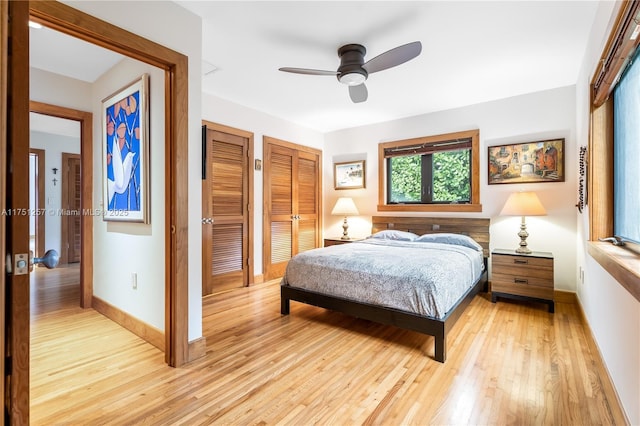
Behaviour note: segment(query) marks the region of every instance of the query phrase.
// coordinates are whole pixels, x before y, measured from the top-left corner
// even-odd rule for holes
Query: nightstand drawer
[[[512,265],[507,266],[492,264],[492,277],[495,277],[499,275],[524,278],[535,279],[539,281],[553,281],[553,269],[541,267],[537,268],[527,267],[529,268],[516,267]]]
[[[519,256],[503,255],[493,254],[492,261],[492,266],[495,268],[502,266],[516,268],[527,268],[527,270],[543,268],[553,269],[553,259]]]
[[[534,285],[530,283],[526,284],[522,283],[515,283],[513,280],[509,281],[505,281],[494,278],[491,283],[491,292],[504,293],[541,299],[553,300],[554,296],[553,282],[550,286],[544,286]]]
[[[553,280],[553,271],[536,271],[536,274],[531,274],[531,270],[526,273],[516,274],[506,274],[501,268],[499,272],[494,271],[492,274],[492,281],[498,281],[523,286],[535,286],[552,288],[554,287]]]

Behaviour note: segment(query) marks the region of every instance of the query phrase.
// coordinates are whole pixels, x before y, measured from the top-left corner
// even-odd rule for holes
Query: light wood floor
[[[32,308],[31,424],[235,424],[349,425],[356,424],[546,424],[569,425],[622,424],[626,422],[604,377],[601,361],[593,351],[575,305],[558,302],[555,314],[548,314],[544,305],[509,302],[491,303],[486,295],[476,297],[449,335],[447,363],[433,361],[433,339],[425,335],[380,325],[293,302],[290,316],[279,315],[279,283],[275,281],[210,297],[203,301],[203,328],[207,341],[207,356],[177,370],[166,366],[161,352],[94,311],[81,309],[72,267],[38,274],[33,279],[34,300]],[[51,284],[61,278],[62,285]]]

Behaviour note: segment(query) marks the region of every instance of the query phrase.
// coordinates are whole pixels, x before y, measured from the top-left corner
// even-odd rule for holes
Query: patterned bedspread
[[[484,266],[482,253],[467,247],[448,244],[371,239],[362,241],[311,250],[295,255],[289,262],[281,284],[366,303],[388,307],[441,319],[478,279],[482,273]]]

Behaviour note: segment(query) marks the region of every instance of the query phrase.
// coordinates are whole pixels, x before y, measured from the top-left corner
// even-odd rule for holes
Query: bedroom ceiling
[[[323,132],[353,127],[575,84],[597,8],[598,1],[438,1],[396,2],[386,1],[324,2],[302,1],[268,2],[175,1],[203,18],[203,60],[218,68],[203,77],[202,87],[205,92]],[[363,44],[367,49],[365,61],[394,47],[413,41],[422,41],[422,55],[397,67],[371,75],[367,81],[369,96],[367,102],[355,104],[350,101],[347,88],[334,77],[291,74],[278,71],[279,67],[292,67],[334,70],[339,66],[338,47],[350,43]],[[88,53],[63,59],[50,57],[32,64],[37,67],[88,81],[93,77],[78,64]],[[39,55],[56,50],[46,46],[51,37],[32,38],[32,50]],[[119,60],[108,53],[113,65]],[[95,65],[103,60],[91,60]]]
[[[224,2],[176,1],[203,18],[203,59],[219,68],[203,79],[203,91],[323,131],[329,131],[458,107],[543,90],[575,84],[598,5],[597,1],[420,1],[408,2],[386,1],[343,1]],[[331,76],[294,75],[278,71],[279,66],[335,70],[339,64],[337,49],[347,43],[362,43],[367,49],[366,60],[396,46],[418,40],[422,42],[422,55],[400,66],[370,76],[366,83],[369,94],[367,102],[355,105],[350,101],[346,87]]]

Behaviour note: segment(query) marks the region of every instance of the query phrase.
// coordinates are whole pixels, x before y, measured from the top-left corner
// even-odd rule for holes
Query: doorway
[[[112,50],[164,70],[165,84],[164,96],[165,150],[164,168],[165,174],[165,205],[172,207],[166,209],[164,225],[166,240],[164,260],[165,265],[165,361],[171,366],[179,366],[187,362],[190,356],[188,337],[188,286],[182,284],[188,282],[187,263],[178,260],[187,258],[188,243],[186,236],[188,228],[188,158],[180,154],[188,151],[188,58],[177,52],[73,8],[57,2],[29,2],[30,19],[63,33]],[[90,267],[85,261],[81,268]],[[16,43],[25,43],[15,38]]]
[[[40,123],[33,126],[38,130],[64,127],[63,135],[54,135],[37,131],[32,133],[31,143],[43,148],[49,147],[52,162],[50,166],[50,181],[44,183],[45,191],[45,222],[49,221],[49,229],[57,227],[57,232],[53,232],[47,248],[56,249],[60,255],[63,251],[62,240],[63,224],[66,219],[62,206],[63,197],[62,172],[63,150],[80,152],[75,155],[79,160],[79,187],[73,189],[78,191],[80,210],[90,210],[93,203],[93,183],[91,179],[93,168],[93,117],[91,113],[39,102],[30,101],[31,116]],[[77,247],[78,251],[80,294],[79,305],[83,308],[91,308],[93,293],[93,247],[91,243],[81,244],[83,239],[91,241],[93,233],[93,221],[91,217],[80,215],[73,218],[79,237]],[[66,259],[61,258],[61,263],[68,263]],[[55,138],[55,148],[50,145]],[[47,196],[47,188],[51,193]],[[55,124],[49,120],[54,120]]]
[[[31,210],[30,221],[30,228],[34,228],[32,235],[35,249],[33,251],[36,257],[42,257],[46,251],[53,249],[60,255],[60,264],[81,262],[81,175],[80,171],[81,123],[77,120],[31,112],[30,117],[30,156],[35,160],[30,162],[30,191],[33,195],[30,205]]]
[[[60,31],[102,46],[106,46],[163,69],[165,73],[165,126],[167,130],[165,138],[165,204],[172,206],[165,215],[166,246],[165,251],[166,276],[165,336],[166,340],[165,361],[172,366],[179,366],[188,361],[190,355],[188,337],[188,285],[188,268],[186,262],[179,261],[187,258],[188,210],[188,158],[180,153],[188,152],[188,57],[59,2],[0,2],[0,39],[3,47],[0,51],[0,76],[2,80],[0,107],[2,114],[0,121],[0,182],[7,188],[1,198],[6,208],[28,208],[28,192],[23,190],[28,177],[28,127],[29,101],[26,95],[29,91],[29,54],[27,20],[31,19]],[[1,296],[7,317],[3,330],[3,342],[7,339],[6,351],[11,360],[11,370],[3,369],[3,374],[10,373],[10,380],[2,380],[1,392],[7,404],[7,412],[13,422],[29,423],[29,294],[28,275],[12,274],[0,282],[6,284],[7,297]],[[21,253],[28,252],[29,231],[27,217],[13,217],[0,222],[2,232],[11,231],[5,240],[2,254],[11,254],[17,262]],[[15,167],[9,171],[4,160],[7,152],[12,153]],[[17,25],[8,25],[9,19]]]
[[[35,264],[30,276],[30,303],[32,320],[40,313],[61,308],[64,299],[70,294],[72,306],[86,308],[91,306],[90,297],[86,297],[87,303],[83,303],[83,293],[92,294],[91,276],[81,280],[82,241],[81,212],[81,190],[80,155],[82,141],[81,136],[81,121],[64,118],[64,111],[59,110],[55,116],[31,111],[29,123],[30,165],[30,229],[34,230],[31,235],[34,257],[43,257],[47,251],[54,250],[60,255],[56,272]],[[65,164],[69,155],[77,160],[73,184],[69,185],[68,178],[69,172]],[[71,246],[67,237],[69,223],[77,235]],[[87,127],[92,127],[91,114],[85,113]],[[72,207],[66,198],[73,193],[76,205]],[[59,279],[60,269],[65,269],[65,280]],[[70,249],[76,249],[73,260],[67,254]],[[48,104],[49,114],[58,108]],[[39,104],[34,104],[32,109],[40,111]],[[73,267],[67,268],[69,262],[74,262]]]

